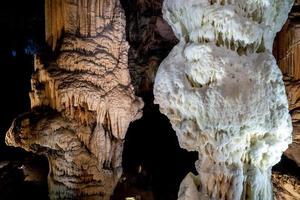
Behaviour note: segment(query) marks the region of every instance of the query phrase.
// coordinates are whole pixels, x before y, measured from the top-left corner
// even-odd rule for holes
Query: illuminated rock
[[[293,9],[289,15],[289,19],[286,23],[281,31],[277,35],[275,43],[273,52],[278,62],[278,64],[284,75],[284,80],[286,87],[287,94],[289,103],[289,107],[290,113],[292,117],[293,127],[293,143],[289,147],[284,153],[288,158],[294,160],[300,167],[300,114],[299,116],[300,110],[300,51],[300,36],[299,15],[297,11],[297,7],[299,7],[299,2],[295,2],[295,9]]]
[[[281,173],[273,173],[272,176],[273,187],[274,195],[274,199],[277,200],[300,199],[300,183],[298,179],[292,176],[280,174]]]
[[[28,151],[46,154],[49,160],[50,168],[48,181],[50,198],[55,199],[79,198],[90,199],[109,199],[122,172],[121,164],[124,138],[129,125],[133,121],[141,117],[143,104],[142,100],[135,96],[128,69],[128,60],[127,56],[129,46],[125,38],[125,15],[118,0],[74,1],[62,0],[48,1],[46,3],[46,40],[59,55],[54,59],[42,59],[36,55],[35,64],[35,71],[31,79],[32,90],[30,94],[32,113],[17,118],[6,135],[6,144],[23,148]],[[57,112],[42,114],[40,109],[47,107]]]
[[[181,147],[191,151],[198,151],[199,159],[196,163],[196,168],[199,176],[188,174],[181,184],[179,192],[179,200],[218,199],[272,199],[271,169],[280,159],[283,152],[291,141],[292,124],[288,109],[288,104],[281,72],[276,64],[276,60],[271,54],[274,37],[286,20],[293,1],[265,0],[214,1],[204,0],[165,0],[163,7],[163,13],[165,18],[172,27],[175,34],[180,41],[160,66],[156,76],[154,88],[155,102],[160,105],[160,111],[168,116],[177,135]]]
[[[300,167],[300,120],[300,105],[299,101],[300,97],[300,81],[298,80],[294,80],[291,78],[287,78],[286,76],[285,81],[285,82],[289,104],[290,113],[292,118],[293,126],[293,143],[289,145],[289,148],[283,153],[290,159],[291,159],[296,162],[299,167]]]
[[[32,152],[47,156],[49,161],[49,168],[48,181],[49,195],[50,199],[76,199],[80,198],[89,199],[108,199],[114,188],[122,171],[120,162],[123,143],[120,139],[110,142],[110,140],[102,137],[101,132],[97,132],[87,125],[82,125],[74,120],[70,120],[62,116],[58,113],[49,113],[44,110],[38,111],[35,110],[30,113],[21,116],[15,120],[11,128],[6,135],[6,143],[16,146]],[[106,163],[100,164],[97,152],[99,153],[109,146],[104,143],[111,145],[107,151],[102,153],[106,159]],[[107,159],[110,155],[111,159]]]

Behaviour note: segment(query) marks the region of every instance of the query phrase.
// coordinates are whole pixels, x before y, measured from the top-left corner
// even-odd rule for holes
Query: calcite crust
[[[292,5],[292,1],[254,0],[246,1],[168,0],[164,2],[163,14],[180,41],[160,66],[156,76],[154,88],[155,101],[160,107],[160,111],[168,117],[177,135],[181,147],[199,153],[199,160],[195,163],[199,176],[188,175],[182,182],[179,193],[179,200],[204,199],[272,199],[271,168],[280,160],[282,153],[291,142],[292,127],[282,75],[271,52],[273,42],[276,32],[280,30],[287,17],[288,12]]]

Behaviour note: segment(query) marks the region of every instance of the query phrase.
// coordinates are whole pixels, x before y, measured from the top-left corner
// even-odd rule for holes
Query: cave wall
[[[122,3],[125,10],[127,21],[127,30],[126,28],[127,39],[131,47],[129,50],[129,67],[133,84],[137,92],[137,94],[142,96],[147,94],[152,93],[153,85],[156,72],[160,63],[168,54],[174,45],[178,42],[171,28],[162,17],[162,6],[163,0],[121,0]]]
[[[299,113],[300,109],[300,102],[299,104],[300,96],[300,17],[299,13],[300,9],[300,1],[296,1],[290,13],[288,20],[282,29],[277,35],[274,45],[273,53],[284,76],[285,86],[286,84],[286,90],[289,102],[289,107],[290,113],[292,117],[293,127],[293,142],[285,153],[286,156],[296,162],[299,167],[300,165],[300,117]]]

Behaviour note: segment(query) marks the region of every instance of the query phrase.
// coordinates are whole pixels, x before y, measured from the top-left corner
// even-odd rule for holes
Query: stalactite
[[[58,41],[61,37],[63,32],[67,33],[72,34],[79,32],[81,36],[90,36],[94,37],[98,34],[102,32],[104,27],[105,27],[110,23],[114,16],[114,13],[116,2],[115,0],[76,0],[72,1],[62,0],[46,0],[45,2],[46,26],[45,30],[46,34],[46,40],[53,50],[55,50]]]

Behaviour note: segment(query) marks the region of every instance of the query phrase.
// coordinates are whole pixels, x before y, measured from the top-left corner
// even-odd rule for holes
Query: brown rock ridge
[[[46,40],[51,47],[55,49],[57,41],[61,36],[64,31],[70,33],[74,34],[78,33],[83,36],[95,36],[102,33],[103,29],[109,24],[110,24],[114,14],[115,14],[114,10],[116,5],[117,0],[45,0],[46,24]]]
[[[274,44],[274,54],[283,73],[285,77],[284,79],[286,87],[286,90],[289,102],[289,107],[290,113],[292,117],[293,127],[293,143],[289,147],[285,153],[286,156],[296,162],[299,167],[300,165],[300,105],[299,101],[300,99],[300,20],[299,22],[300,16],[298,11],[297,11],[300,7],[300,1],[296,0],[288,20],[281,31],[277,35],[276,40]]]
[[[285,155],[296,162],[299,167],[300,165],[300,105],[299,101],[300,97],[300,80],[294,80],[293,78],[287,77],[283,80],[285,81],[286,89],[289,101],[289,107],[290,113],[292,117],[293,129],[293,143],[289,145],[289,148],[285,151]]]
[[[168,54],[174,45],[178,42],[171,28],[163,18],[162,13],[162,6],[163,0],[123,0],[127,18],[127,36],[131,47],[128,54],[129,60],[129,68],[132,79],[132,82],[138,94],[152,93],[154,79],[159,65]]]
[[[26,114],[16,119],[7,134],[6,144],[23,148],[28,151],[46,154],[49,160],[50,170],[48,179],[50,199],[80,198],[89,199],[109,199],[122,172],[121,164],[124,138],[130,122],[140,118],[143,105],[142,100],[135,96],[127,65],[128,60],[127,56],[129,46],[125,39],[125,15],[118,0],[111,1],[105,0],[90,1],[86,0],[47,0],[46,5],[46,39],[50,46],[54,49],[60,46],[58,57],[49,61],[41,59],[37,55],[35,61],[35,71],[31,79],[32,90],[30,94],[32,113]],[[44,112],[45,107],[49,107],[57,112]],[[61,36],[63,38],[61,45],[56,45]]]
[[[273,188],[274,200],[295,200],[300,199],[300,183],[298,179],[294,177],[291,176],[278,173],[273,173],[272,176]]]

